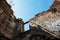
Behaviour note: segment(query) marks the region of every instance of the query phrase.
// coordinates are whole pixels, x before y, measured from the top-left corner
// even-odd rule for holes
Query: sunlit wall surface
[[[40,12],[48,10],[49,8],[52,4],[54,0],[7,0],[10,5],[11,5],[15,15],[17,18],[22,18],[24,21],[25,22],[34,17],[34,15],[35,15]],[[28,30],[29,28],[28,24],[25,25],[25,30]]]

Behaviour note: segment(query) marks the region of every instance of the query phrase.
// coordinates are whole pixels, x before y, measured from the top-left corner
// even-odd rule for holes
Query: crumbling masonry
[[[28,21],[28,22],[24,23],[24,21],[20,18],[16,18],[13,13],[13,10],[12,10],[10,5],[8,4],[6,0],[0,0],[0,40],[60,40],[60,0],[55,0],[51,7],[49,7],[51,8],[46,11],[41,13],[40,13],[36,15],[34,15],[36,16]],[[27,23],[29,23],[30,29],[30,30],[24,32],[24,25]]]

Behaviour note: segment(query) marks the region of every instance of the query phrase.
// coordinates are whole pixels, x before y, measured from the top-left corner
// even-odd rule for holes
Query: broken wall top
[[[52,7],[51,5],[49,10],[54,8],[59,5],[60,5],[60,1],[56,0],[55,0],[52,5]]]

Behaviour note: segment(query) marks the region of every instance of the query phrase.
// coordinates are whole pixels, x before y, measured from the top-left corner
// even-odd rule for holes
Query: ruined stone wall
[[[43,30],[47,32],[56,37],[60,37],[60,1],[56,1],[58,0],[54,1],[54,2],[50,8],[50,9],[45,12],[40,13],[36,16],[30,20],[30,22],[31,28],[35,28],[33,27],[40,28],[37,26],[39,25],[41,29],[42,27],[42,31]]]
[[[18,19],[15,17],[10,5],[5,1],[7,0],[0,0],[0,36],[3,36],[9,39],[13,39],[12,38],[16,40],[19,40],[17,39],[22,40],[43,40],[41,39],[46,40],[52,40],[50,38],[54,39],[52,38],[57,37],[59,38],[60,36],[60,11],[59,7],[60,9],[60,5],[59,2],[60,4],[59,0],[58,1],[54,1],[54,2],[50,8],[50,9],[45,12],[40,13],[33,18],[29,21],[30,25],[30,27],[31,29],[25,32],[24,31],[24,23],[22,19]],[[5,39],[4,38],[4,40],[5,40]]]
[[[24,30],[23,30],[24,28],[23,28],[23,24],[24,22],[21,20],[17,19],[14,14],[13,11],[12,11],[11,6],[7,2],[6,0],[0,0],[0,33],[2,33],[5,37],[12,38],[14,35],[16,35],[18,31],[23,32]],[[19,23],[17,24],[18,21]],[[18,28],[20,29],[18,30]],[[20,23],[20,22],[22,22]],[[19,21],[18,20],[19,20]],[[22,26],[21,25],[22,25]],[[23,31],[22,31],[23,30]],[[0,35],[1,35],[1,34]]]

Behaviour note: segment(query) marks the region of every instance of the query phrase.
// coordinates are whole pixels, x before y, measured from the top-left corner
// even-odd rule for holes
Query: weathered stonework
[[[60,38],[60,0],[55,0],[51,7],[50,8],[50,9],[45,12],[40,13],[34,16],[36,17],[33,18],[29,21],[25,23],[24,22],[23,20],[19,18],[17,19],[14,15],[10,5],[5,1],[7,0],[0,0],[0,40],[11,40],[9,39],[14,40],[60,40],[60,39],[56,39],[59,38]],[[25,24],[28,23],[30,24],[30,30],[24,32],[24,24]]]
[[[55,1],[54,2],[48,11],[40,13],[30,20],[30,22],[29,22],[32,27],[30,28],[34,28],[34,27],[38,28],[38,24],[42,29],[43,30],[58,38],[60,38],[60,25],[59,27],[60,23],[60,1],[57,0]]]
[[[21,20],[16,18],[14,15],[10,5],[8,4],[6,0],[0,0],[0,31],[5,37],[10,38],[11,38],[16,35],[18,31],[21,32],[25,31],[23,30],[24,28],[23,29],[23,23],[25,23]],[[20,26],[21,24],[22,26]],[[20,24],[20,22],[21,22],[21,23]],[[19,28],[19,29],[18,30],[18,28]]]

